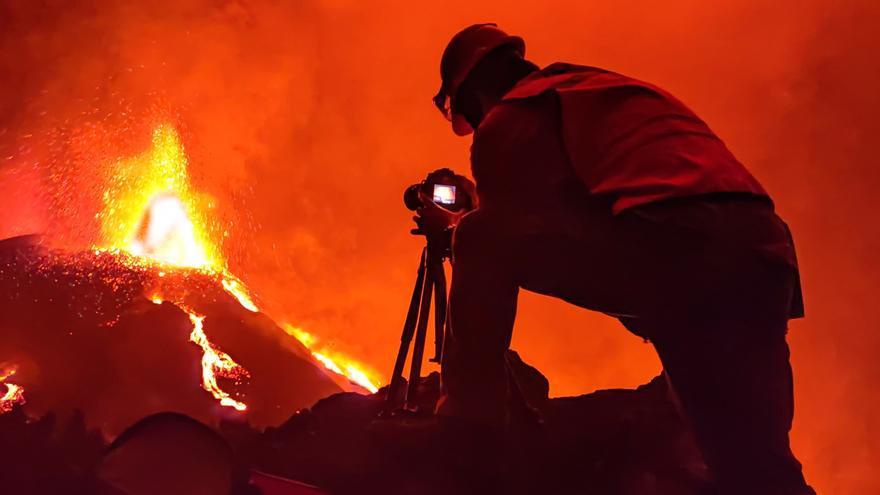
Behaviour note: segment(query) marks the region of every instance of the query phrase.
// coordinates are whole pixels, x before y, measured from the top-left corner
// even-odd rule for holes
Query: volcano
[[[20,391],[15,401],[24,401],[30,413],[77,410],[111,434],[149,413],[166,410],[179,411],[209,424],[238,415],[255,425],[277,424],[299,409],[347,386],[323,368],[306,347],[263,314],[244,308],[215,275],[194,269],[167,269],[123,254],[98,251],[60,252],[42,248],[37,237],[0,240],[0,361],[7,370],[7,388]],[[175,303],[157,300],[152,294],[163,287],[176,288]],[[210,336],[209,353],[193,336],[197,329]],[[206,367],[217,371],[212,391],[204,374]],[[224,359],[233,363],[224,369]]]
[[[229,271],[221,246],[225,228],[209,215],[214,201],[194,190],[189,183],[186,154],[174,127],[163,123],[154,129],[150,147],[138,155],[120,158],[106,167],[110,171],[102,195],[103,208],[93,214],[100,232],[92,246],[59,249],[41,237],[27,236],[0,241],[0,385],[0,415],[23,403],[30,414],[79,410],[95,425],[111,435],[141,417],[157,411],[177,411],[210,424],[220,419],[240,419],[254,425],[278,424],[299,409],[340,390],[376,391],[375,382],[359,363],[323,344],[312,334],[289,325],[278,325],[258,308],[245,284]]]

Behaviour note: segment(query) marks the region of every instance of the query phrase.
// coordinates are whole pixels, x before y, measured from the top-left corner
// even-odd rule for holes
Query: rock
[[[339,494],[372,493],[561,493],[574,493],[683,495],[696,494],[706,482],[705,467],[669,396],[662,376],[635,390],[605,390],[577,397],[546,399],[543,427],[525,434],[514,432],[494,437],[466,426],[440,428],[434,436],[401,425],[397,440],[371,438],[370,427],[384,405],[381,393],[369,396],[351,393],[338,394],[319,401],[312,409],[298,413],[285,423],[252,438],[249,446],[239,445],[238,450],[257,453],[252,459],[256,469],[309,483]],[[524,366],[520,372],[529,372],[534,385],[543,382],[535,369]],[[525,386],[532,398],[540,398],[542,387]],[[437,378],[431,375],[423,380],[432,384]]]

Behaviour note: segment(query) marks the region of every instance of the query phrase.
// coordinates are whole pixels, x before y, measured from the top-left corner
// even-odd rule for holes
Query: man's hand
[[[438,235],[451,227],[455,227],[465,212],[454,212],[443,207],[437,204],[420,190],[419,196],[423,206],[416,210],[417,215],[413,217],[421,233],[428,235]]]

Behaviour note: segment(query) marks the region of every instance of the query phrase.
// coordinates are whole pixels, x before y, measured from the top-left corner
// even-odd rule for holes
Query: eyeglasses
[[[445,90],[441,87],[437,94],[433,97],[433,101],[435,105],[441,113],[448,121],[452,121],[452,112],[451,108],[452,104],[452,98],[447,94]]]

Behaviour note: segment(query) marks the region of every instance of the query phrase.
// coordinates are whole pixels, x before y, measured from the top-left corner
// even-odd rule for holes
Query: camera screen
[[[433,201],[438,204],[447,205],[451,205],[455,203],[456,199],[456,187],[452,185],[435,184],[433,192]]]

